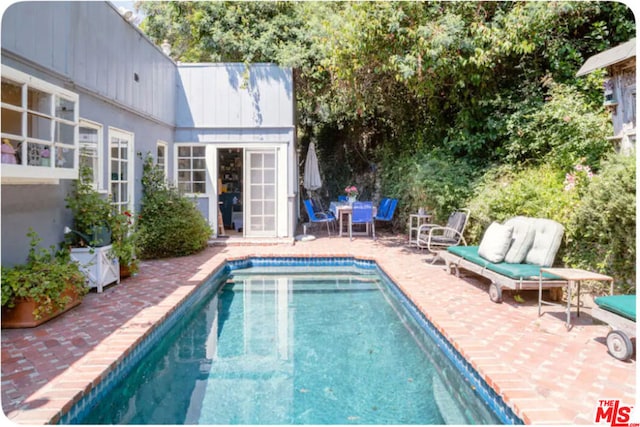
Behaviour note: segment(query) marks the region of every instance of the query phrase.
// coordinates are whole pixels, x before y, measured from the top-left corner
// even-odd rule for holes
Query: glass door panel
[[[246,237],[276,237],[277,211],[276,170],[276,150],[246,150],[246,177],[247,199],[245,205],[247,209],[245,216],[247,224],[245,233]]]

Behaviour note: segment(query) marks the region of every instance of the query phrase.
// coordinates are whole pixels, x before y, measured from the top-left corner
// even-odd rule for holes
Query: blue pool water
[[[202,299],[188,311],[132,370],[126,378],[118,384],[79,422],[85,424],[498,424],[503,422],[465,377],[397,297],[397,290],[375,270],[350,267],[304,267],[280,269],[257,267],[233,271],[222,286]]]

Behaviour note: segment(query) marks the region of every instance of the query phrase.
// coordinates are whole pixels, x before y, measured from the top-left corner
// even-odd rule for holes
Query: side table
[[[409,229],[409,245],[411,246],[413,245],[418,246],[417,242],[418,238],[418,234],[420,226],[429,222],[432,216],[431,214],[410,214]],[[415,237],[413,236],[415,232]]]
[[[538,315],[541,316],[541,308],[542,304],[558,306],[562,304],[553,303],[542,299],[542,277],[543,273],[548,273],[566,280],[568,293],[567,298],[567,305],[566,309],[567,317],[566,326],[568,330],[571,327],[570,312],[572,297],[572,289],[577,284],[577,315],[579,318],[580,312],[580,289],[582,281],[587,280],[610,282],[610,293],[613,294],[613,278],[605,275],[580,269],[568,268],[550,268],[544,267],[540,268],[539,285],[539,294]]]

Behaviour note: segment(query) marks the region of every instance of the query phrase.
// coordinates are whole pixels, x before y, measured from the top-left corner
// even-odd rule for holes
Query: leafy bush
[[[518,170],[511,166],[504,165],[489,170],[481,180],[476,189],[474,196],[468,205],[471,210],[471,217],[467,232],[469,243],[476,243],[480,241],[486,227],[493,221],[501,222],[513,216],[519,215],[548,218],[566,224],[574,207],[579,200],[577,193],[564,191],[565,172],[550,165],[533,166],[528,168]]]
[[[546,85],[549,90],[542,105],[525,99],[520,106],[507,120],[507,129],[511,137],[505,148],[508,162],[515,163],[527,160],[538,159],[542,162],[550,162],[560,169],[568,169],[582,160],[597,170],[600,159],[611,150],[611,145],[605,138],[612,133],[609,117],[601,110],[596,112],[586,98],[575,89],[569,86],[557,84],[547,80]]]
[[[471,183],[474,176],[474,172],[471,166],[465,162],[436,152],[422,152],[412,156],[404,156],[400,158],[389,156],[383,156],[382,175],[382,186],[384,194],[399,199],[399,215],[397,220],[406,225],[408,215],[417,211],[421,207],[434,214],[434,220],[446,220],[453,209],[464,207],[472,189]]]
[[[162,171],[154,164],[151,156],[147,155],[143,160],[143,195],[141,211],[139,222],[139,244],[141,257],[147,259],[191,255],[204,249],[212,233],[212,229],[197,208],[194,202],[181,195],[176,188],[166,184]]]
[[[635,264],[636,260],[636,163],[635,156],[612,155],[609,159],[603,161],[600,173],[594,177],[586,190],[581,202],[577,205],[567,225],[567,248],[564,260],[569,265],[596,271],[613,276],[620,289],[626,293],[634,293],[636,276]]]

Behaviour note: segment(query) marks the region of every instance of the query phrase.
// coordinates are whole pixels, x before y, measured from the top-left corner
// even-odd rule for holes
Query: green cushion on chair
[[[483,258],[478,255],[478,246],[453,246],[446,249],[450,252],[461,257],[466,260],[483,267],[489,270],[516,280],[533,280],[539,278],[540,270],[541,266],[530,264],[515,264],[502,262],[500,263],[492,263]],[[549,279],[561,279],[558,277],[547,273],[543,273],[543,277]]]
[[[612,295],[610,296],[604,296],[595,298],[594,301],[600,308],[613,312],[631,320],[636,321],[636,295]]]

